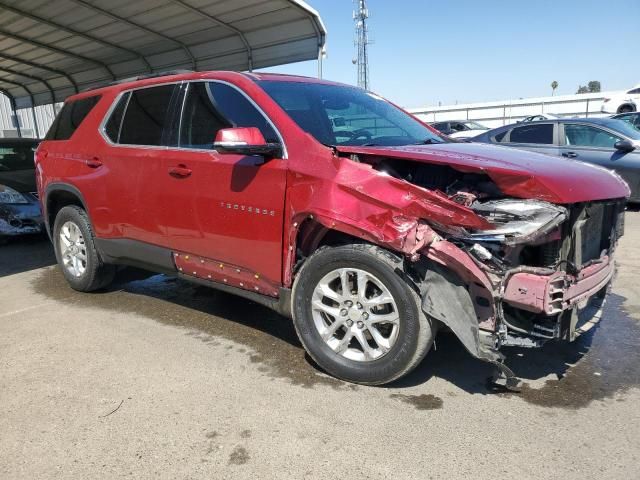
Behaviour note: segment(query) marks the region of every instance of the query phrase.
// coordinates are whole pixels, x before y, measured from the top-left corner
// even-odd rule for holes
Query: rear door
[[[595,164],[614,170],[627,182],[636,198],[640,189],[640,154],[637,149],[631,152],[618,151],[614,146],[617,141],[623,140],[623,137],[609,130],[592,125],[576,123],[563,123],[560,130],[561,134],[561,142],[560,151],[562,156]]]
[[[514,147],[551,155],[559,155],[557,132],[557,124],[554,122],[534,122],[520,125],[513,128],[503,137],[500,143]]]
[[[281,137],[262,111],[241,91],[228,83],[213,81],[197,81],[188,84],[179,124],[179,134],[166,152],[162,183],[163,187],[162,200],[164,207],[163,222],[167,227],[167,233],[171,249],[182,254],[176,261],[183,273],[207,278],[264,293],[277,294],[277,286],[281,284],[281,271],[284,207],[286,180],[286,160],[282,158],[270,159],[267,163],[263,157],[219,153],[212,148],[217,133],[221,128],[242,127],[258,127],[268,142],[282,143]],[[187,268],[183,261],[191,261],[198,257],[197,269]]]
[[[170,124],[172,104],[179,90],[179,85],[170,84],[142,88],[121,94],[112,108],[112,112],[101,131],[107,143],[97,155],[107,173],[104,177],[105,197],[101,199],[101,216],[109,219],[109,229],[100,236],[108,238],[117,238],[161,246],[167,246],[166,232],[162,220],[164,212],[162,206],[158,204],[158,192],[166,175],[164,160],[166,152],[166,137]]]

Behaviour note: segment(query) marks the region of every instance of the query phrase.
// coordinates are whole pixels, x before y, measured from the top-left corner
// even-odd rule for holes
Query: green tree
[[[552,97],[555,93],[555,92],[559,85],[557,81],[553,80],[551,84],[552,92]]]
[[[589,93],[589,90],[587,86],[584,86],[580,85],[576,93],[578,94],[582,94]]]
[[[588,84],[588,89],[590,93],[596,93],[601,91],[601,85],[599,81],[590,81]]]

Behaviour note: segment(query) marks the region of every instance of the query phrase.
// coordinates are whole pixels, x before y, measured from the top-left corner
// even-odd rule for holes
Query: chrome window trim
[[[111,104],[99,126],[99,133],[105,142],[111,147],[134,148],[139,148],[159,150],[171,150],[214,153],[219,154],[218,150],[212,149],[201,149],[173,146],[128,144],[114,143],[106,134],[105,128],[115,109],[122,96],[130,92],[144,89],[170,85],[177,85],[203,82],[210,83],[217,83],[229,86],[237,91],[265,118],[267,122],[273,129],[281,143],[283,152],[282,159],[288,159],[288,150],[282,134],[270,118],[258,104],[245,92],[237,86],[229,82],[217,79],[197,79],[195,80],[183,80],[156,84],[139,87],[134,87],[121,91]],[[180,110],[179,128],[181,127],[184,108],[188,91],[188,87],[182,100],[182,104]],[[123,116],[123,121],[127,110],[129,101],[128,100]]]

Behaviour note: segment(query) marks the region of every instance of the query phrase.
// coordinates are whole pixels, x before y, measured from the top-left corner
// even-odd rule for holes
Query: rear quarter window
[[[46,135],[45,140],[66,140],[70,138],[101,98],[100,94],[82,99],[65,103]]]

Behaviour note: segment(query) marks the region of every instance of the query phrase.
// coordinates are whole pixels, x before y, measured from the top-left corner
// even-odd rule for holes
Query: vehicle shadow
[[[438,335],[436,343],[423,362],[411,373],[393,384],[393,388],[404,388],[413,387],[427,382],[434,377],[440,378],[449,382],[468,393],[477,394],[500,392],[504,390],[491,383],[494,367],[471,356],[452,332],[443,332]],[[505,364],[524,382],[534,382],[548,378],[559,379],[563,378],[571,367],[579,362],[589,350],[593,332],[588,333],[573,343],[559,342],[550,342],[541,348],[532,349],[515,347],[503,348],[502,352],[506,357]]]
[[[182,325],[243,343],[257,351],[263,357],[268,357],[271,363],[280,363],[281,369],[288,369],[299,377],[304,373],[323,372],[303,350],[291,321],[260,305],[236,296],[184,281],[133,269],[126,269],[119,273],[117,280],[110,290],[119,289],[132,294],[140,294],[167,301],[203,315],[193,315],[188,318],[182,317]],[[388,386],[393,389],[411,388],[427,383],[433,378],[441,378],[470,394],[490,394],[502,391],[488,381],[494,372],[494,367],[471,356],[451,332],[440,332],[435,344],[424,360],[412,373]],[[527,382],[537,382],[548,379],[561,380],[572,366],[577,365],[592,346],[593,330],[572,343],[560,342],[551,342],[541,348],[533,349],[511,347],[503,350],[507,357],[506,363],[518,377]],[[274,348],[273,339],[278,339],[283,352]],[[303,357],[305,361],[305,366],[296,365]],[[219,319],[225,320],[224,328],[220,328]]]
[[[54,251],[51,243],[46,235],[31,235],[25,236],[14,237],[4,240],[7,243],[0,243],[0,277],[11,275],[52,265],[56,263]]]

